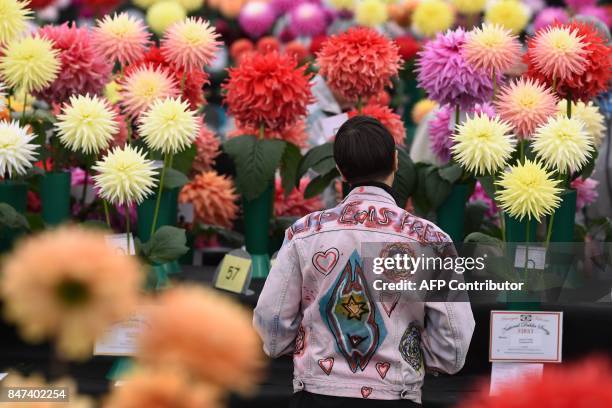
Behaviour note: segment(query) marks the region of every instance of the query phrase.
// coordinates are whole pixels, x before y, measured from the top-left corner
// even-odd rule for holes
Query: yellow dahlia
[[[7,0],[0,0],[0,46],[7,44],[27,29],[27,20],[32,18],[32,11],[27,6],[29,1]]]
[[[495,195],[501,208],[511,216],[520,220],[525,218],[539,220],[544,216],[552,213],[554,209],[558,207],[561,200],[559,196],[563,189],[557,187],[560,181],[553,179],[551,173],[547,172],[539,162],[526,159],[524,164],[518,163],[503,174],[501,180],[496,183],[502,189]]]
[[[486,0],[451,0],[451,4],[461,13],[470,15],[473,14],[477,14],[484,10],[486,4]]]
[[[488,73],[502,74],[512,69],[516,64],[520,57],[521,46],[517,38],[508,30],[499,25],[488,24],[484,23],[481,28],[475,28],[467,34],[467,39],[462,49],[465,59],[473,66],[479,69],[483,69]]]
[[[58,55],[58,51],[53,48],[53,43],[46,39],[36,36],[32,37],[28,36],[19,40],[13,41],[3,50],[3,54],[0,60],[0,73],[4,78],[7,84],[13,88],[20,88],[26,92],[40,91],[52,83],[58,75],[59,69],[61,64]]]
[[[388,18],[387,5],[383,0],[360,0],[355,7],[355,21],[360,25],[368,27],[375,27],[385,22]]]
[[[469,171],[479,175],[492,174],[503,168],[512,154],[515,144],[515,139],[510,133],[512,126],[506,122],[501,121],[498,117],[492,118],[483,113],[479,113],[457,126],[455,134],[452,138],[454,143],[451,150],[456,161]]]
[[[415,124],[420,124],[423,119],[432,111],[438,107],[438,103],[432,100],[428,99],[422,99],[415,104],[412,109],[411,115],[412,119]]]
[[[578,29],[572,29],[564,26],[558,27],[548,27],[539,31],[534,39],[532,49],[533,62],[540,72],[547,77],[562,80],[578,75],[582,75],[587,67],[586,58],[588,55],[587,44],[582,41],[583,37],[579,35]]]
[[[510,30],[513,34],[517,35],[523,31],[529,21],[529,11],[527,7],[518,0],[499,0],[492,3],[486,10],[484,19],[486,23],[498,24]]]
[[[71,150],[78,151],[87,154],[91,153],[96,154],[102,150],[106,149],[113,137],[119,130],[116,120],[116,115],[105,100],[95,96],[91,96],[87,95],[83,95],[71,96],[69,103],[64,106],[61,113],[57,116],[58,120],[55,126],[58,131],[60,141]]]
[[[594,141],[582,121],[573,117],[569,118],[565,116],[553,116],[549,118],[548,122],[536,129],[532,143],[532,147],[538,158],[550,169],[556,170],[561,174],[570,174],[581,169],[588,161],[594,151]]]
[[[169,26],[186,18],[186,10],[182,7],[180,3],[170,0],[164,0],[154,4],[147,10],[146,19],[147,22],[152,31],[158,35],[162,35]]]
[[[32,163],[35,161],[36,151],[38,145],[31,142],[35,139],[35,135],[31,134],[27,129],[19,126],[18,122],[14,121],[10,123],[4,120],[0,121],[0,175],[5,176],[7,173],[10,179],[14,173],[20,175],[25,175],[28,168],[32,167]]]
[[[168,97],[178,96],[180,92],[178,85],[172,75],[163,68],[159,67],[145,66],[141,66],[128,74],[119,82],[120,103],[128,115],[133,118],[141,115],[155,100]]]
[[[193,143],[199,132],[199,126],[195,111],[190,110],[188,102],[182,101],[178,98],[168,98],[155,101],[151,106],[140,118],[139,133],[149,148],[153,150],[158,150],[165,154],[175,154],[183,150]]]
[[[595,147],[599,147],[605,135],[606,128],[605,125],[605,118],[601,113],[598,107],[591,100],[586,104],[581,101],[571,103],[571,117],[582,121],[586,130],[593,139],[593,144]],[[558,115],[567,116],[567,100],[563,100],[558,103]]]
[[[140,149],[125,145],[123,148],[117,147],[108,152],[106,156],[101,160],[97,162],[93,169],[99,173],[93,177],[95,184],[99,191],[100,196],[105,200],[116,205],[125,205],[135,203],[140,204],[148,195],[152,193],[155,185],[155,177],[156,173],[153,161],[146,159],[145,154]]]
[[[414,29],[419,33],[425,36],[432,37],[437,33],[442,32],[450,28],[454,21],[455,16],[452,8],[449,4],[441,0],[422,0],[416,7],[412,15],[412,21]]]
[[[133,312],[138,300],[142,275],[139,265],[134,257],[121,254],[107,244],[104,233],[75,226],[70,226],[46,231],[21,241],[13,252],[3,263],[0,287],[7,319],[15,323],[26,340],[32,342],[38,342],[54,337],[59,353],[68,359],[88,359],[91,355],[93,342],[112,324],[126,317]]]

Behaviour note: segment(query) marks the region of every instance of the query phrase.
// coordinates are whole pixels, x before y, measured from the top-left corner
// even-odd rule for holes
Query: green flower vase
[[[176,226],[178,209],[178,200],[179,188],[169,190],[165,188],[162,193],[156,228],[166,225]],[[154,195],[144,200],[137,208],[137,234],[139,238],[143,243],[149,241],[151,234],[150,234],[153,221],[157,197],[157,191]]]
[[[270,259],[268,251],[269,247],[269,227],[270,219],[272,214],[274,189],[271,182],[264,192],[258,197],[252,200],[243,199],[246,248],[252,258],[252,277],[258,279],[265,279],[269,273],[270,267]]]
[[[25,215],[27,204],[27,194],[28,188],[26,183],[17,181],[8,180],[0,181],[0,203],[5,203],[11,206],[20,214]],[[0,227],[0,253],[5,252],[11,249],[15,241],[24,232],[22,229],[6,228]]]
[[[454,184],[450,194],[438,208],[436,212],[437,218],[437,225],[450,236],[453,242],[462,242],[464,237],[465,217],[465,209],[468,198],[469,188],[468,184]]]
[[[52,226],[60,224],[66,221],[70,218],[70,202],[71,172],[50,172],[42,176],[40,183],[40,192],[42,208],[42,218],[45,223]]]

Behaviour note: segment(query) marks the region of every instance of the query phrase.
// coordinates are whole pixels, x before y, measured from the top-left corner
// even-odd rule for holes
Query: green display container
[[[450,236],[453,242],[462,242],[464,237],[465,215],[465,209],[468,198],[469,188],[468,184],[457,184],[452,187],[450,195],[446,199],[438,208],[436,213],[437,217],[437,225]]]
[[[165,225],[176,226],[178,209],[178,198],[179,188],[170,190],[163,189],[158,216],[156,229]],[[137,208],[137,235],[142,242],[147,242],[150,238],[150,234],[153,221],[157,197],[157,191],[154,195],[144,200]]]
[[[12,207],[21,214],[25,215],[27,204],[27,194],[28,188],[27,183],[9,180],[0,181],[0,203],[6,203]],[[10,250],[12,247],[14,242],[24,231],[18,229],[0,228],[0,252],[4,252]]]
[[[553,223],[550,242],[573,242],[574,238],[575,216],[576,212],[577,194],[576,190],[566,190],[561,196],[562,200],[559,207],[554,211]]]
[[[529,242],[534,242],[536,237],[537,222],[533,220],[529,223],[526,218],[519,220],[515,218],[511,217],[507,214],[504,214],[506,233],[506,241],[510,243],[523,243],[527,241],[527,237]],[[529,237],[527,235],[527,228],[529,224]]]
[[[51,172],[42,176],[40,183],[40,192],[42,208],[42,217],[44,222],[49,225],[57,225],[70,219],[70,202],[71,172]]]
[[[269,273],[270,265],[270,258],[268,253],[269,243],[269,224],[272,213],[273,199],[274,190],[271,182],[266,190],[258,197],[252,200],[243,199],[246,248],[252,258],[252,278],[265,279]]]

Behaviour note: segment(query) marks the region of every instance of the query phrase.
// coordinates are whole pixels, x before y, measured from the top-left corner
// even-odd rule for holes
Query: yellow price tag
[[[252,261],[249,259],[229,254],[227,254],[223,259],[222,263],[218,272],[214,286],[217,288],[237,293],[242,293],[247,279],[248,279],[248,274]]]

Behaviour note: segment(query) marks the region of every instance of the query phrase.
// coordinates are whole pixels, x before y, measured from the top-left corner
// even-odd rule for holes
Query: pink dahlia
[[[38,30],[41,36],[53,41],[54,48],[58,50],[61,61],[61,68],[55,81],[47,88],[37,93],[38,97],[50,103],[64,103],[72,94],[85,94],[100,95],[109,81],[112,70],[112,66],[97,50],[92,43],[89,31],[85,28],[78,28],[65,23],[58,26],[47,25]]]
[[[120,103],[125,113],[132,118],[138,117],[142,113],[147,110],[150,104],[157,99],[178,96],[180,91],[178,87],[178,83],[165,68],[143,65],[130,70],[120,81]]]
[[[597,4],[597,0],[564,0],[565,4],[569,7],[575,11],[579,11],[583,8],[585,7],[594,6]]]
[[[324,33],[327,26],[327,19],[326,14],[323,8],[320,4],[308,2],[304,2],[293,7],[289,14],[289,21],[290,29],[298,36],[305,36],[309,37]]]
[[[540,69],[534,50],[534,39],[530,40],[528,49],[525,59],[528,65],[528,75],[541,81],[551,87],[555,86],[556,93],[562,97],[570,96],[574,99],[580,99],[586,102],[608,88],[612,55],[608,42],[592,24],[575,21],[567,25],[557,26],[572,32],[579,40],[582,45],[583,55],[582,67],[578,70],[581,74],[573,73],[566,77],[553,79]]]
[[[592,17],[604,23],[608,28],[612,23],[612,9],[604,7],[592,6],[582,7],[579,12],[580,16],[585,16]]]
[[[429,141],[431,150],[439,161],[443,164],[449,163],[451,156],[451,152],[450,150],[453,144],[451,139],[452,131],[452,123],[454,111],[449,105],[444,105],[437,110],[428,124]]]
[[[558,7],[547,7],[540,11],[537,15],[534,21],[534,30],[538,31],[555,23],[559,23],[564,24],[569,21],[569,16],[564,8]]]
[[[274,212],[275,216],[290,216],[301,217],[308,214],[323,209],[323,204],[319,196],[317,196],[307,199],[304,196],[305,189],[310,182],[309,177],[305,177],[300,180],[299,188],[295,188],[286,196],[282,187],[281,180],[277,177],[275,184],[275,191]]]
[[[213,59],[218,48],[222,43],[218,41],[219,35],[215,30],[208,22],[198,17],[191,17],[178,22],[169,27],[161,41],[161,45],[160,50],[165,59],[179,68],[187,71],[200,70]]]
[[[275,21],[276,17],[273,7],[265,1],[259,0],[251,1],[244,5],[240,12],[238,19],[241,28],[249,37],[254,38],[260,37],[271,29]]]
[[[494,201],[486,192],[479,181],[477,181],[473,192],[469,199],[469,202],[480,201],[485,203],[488,208],[485,214],[485,216],[491,219],[497,217],[498,213],[498,209]]]
[[[543,29],[537,32],[535,36],[529,43],[529,51],[530,63],[544,76],[554,81],[561,81],[576,75],[580,75],[584,72],[586,67],[585,60],[587,54],[586,45],[582,40],[583,38],[576,29],[568,26],[554,25]]]
[[[556,114],[557,99],[551,90],[536,80],[521,78],[501,88],[497,99],[495,103],[496,109],[502,120],[510,123],[516,131],[519,138],[523,139],[531,137],[537,127],[547,122],[548,118]]]
[[[360,99],[366,101],[383,90],[386,86],[391,85],[391,77],[397,76],[402,63],[397,44],[371,28],[350,28],[345,32],[328,38],[317,55],[317,63],[320,68],[319,73],[325,77],[330,88],[349,101],[354,102]]]
[[[264,54],[258,53],[244,58],[240,65],[229,69],[228,80],[223,84],[223,88],[226,92],[225,101],[228,107],[229,114],[233,115],[238,127],[259,129],[262,125],[265,131],[280,132],[306,116],[308,104],[312,103],[313,99],[310,87],[311,74],[306,73],[306,66],[299,67],[292,57],[275,52]]]
[[[454,106],[460,106],[462,110],[467,110],[475,104],[484,102],[492,98],[493,86],[490,74],[476,68],[467,62],[463,56],[461,50],[466,41],[466,33],[461,27],[453,31],[449,30],[444,34],[439,33],[435,39],[426,43],[417,60],[417,78],[419,86],[426,90],[430,99],[437,101],[440,105],[447,104]]]
[[[206,126],[201,118],[199,118],[200,126],[200,130],[198,135],[194,142],[196,147],[196,154],[192,166],[193,170],[199,173],[211,170],[216,158],[220,153],[220,141],[215,135],[213,131]]]
[[[572,189],[576,190],[577,194],[577,198],[576,211],[579,212],[586,206],[591,204],[597,200],[598,196],[597,187],[599,183],[597,180],[590,178],[585,179],[581,177],[578,177],[572,181],[570,185]]]
[[[509,71],[519,62],[520,58],[521,45],[515,35],[510,31],[499,25],[494,25],[485,23],[481,28],[475,28],[471,31],[467,33],[467,37],[462,49],[464,58],[475,68],[483,70],[491,75],[494,73],[505,73]]]
[[[403,122],[400,116],[394,112],[387,106],[372,104],[368,104],[362,108],[361,113],[356,109],[348,113],[349,118],[360,115],[373,117],[379,121],[391,134],[396,144],[402,146],[404,145],[406,136],[406,130]]]
[[[256,47],[257,52],[262,53],[275,52],[280,52],[280,42],[276,37],[272,36],[265,36],[258,40]]]
[[[117,61],[120,65],[124,66],[143,57],[150,40],[150,35],[142,21],[124,12],[114,16],[106,15],[103,20],[99,20],[92,33],[92,40],[94,44],[106,58],[114,62]]]

